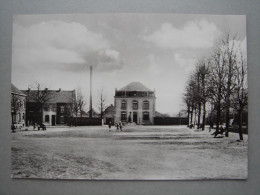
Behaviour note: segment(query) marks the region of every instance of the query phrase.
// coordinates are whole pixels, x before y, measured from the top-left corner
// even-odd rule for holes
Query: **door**
[[[55,126],[56,124],[56,119],[55,115],[52,115],[52,126]]]
[[[137,120],[138,116],[137,118],[137,112],[133,112],[133,123],[134,121],[137,125]]]

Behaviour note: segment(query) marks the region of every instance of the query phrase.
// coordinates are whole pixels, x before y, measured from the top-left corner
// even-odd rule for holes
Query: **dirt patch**
[[[247,178],[247,145],[248,143],[246,135],[244,141],[238,143],[238,135],[230,133],[230,138],[215,139],[209,132],[195,131],[189,129],[174,127],[140,127],[122,132],[109,132],[106,127],[99,129],[97,127],[90,129],[79,129],[63,129],[35,132],[21,132],[12,134],[12,176],[15,178],[39,178],[62,179],[173,179],[230,178]]]

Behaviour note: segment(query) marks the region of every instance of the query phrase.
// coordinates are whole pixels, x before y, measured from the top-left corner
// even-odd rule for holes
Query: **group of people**
[[[115,123],[116,131],[123,131],[122,128],[122,122],[120,121],[117,123]],[[109,122],[108,127],[109,127],[109,131],[111,131],[112,124],[113,123]]]

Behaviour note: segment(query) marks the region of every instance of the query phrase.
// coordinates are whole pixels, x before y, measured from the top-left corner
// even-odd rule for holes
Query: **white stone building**
[[[133,82],[119,90],[115,90],[114,102],[115,106],[115,118],[114,116],[115,123],[121,121],[124,123],[131,123],[133,122],[137,124],[153,124],[154,122],[153,117],[154,119],[155,113],[155,92],[149,89],[145,86],[139,82]]]

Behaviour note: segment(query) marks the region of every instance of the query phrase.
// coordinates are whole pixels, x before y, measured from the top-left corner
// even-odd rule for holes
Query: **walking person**
[[[122,123],[123,122],[119,121],[119,126],[121,132],[122,130]]]
[[[109,129],[109,133],[111,130],[111,123],[110,121],[108,125]]]
[[[119,131],[119,124],[117,123],[115,124],[116,130],[117,131]]]

